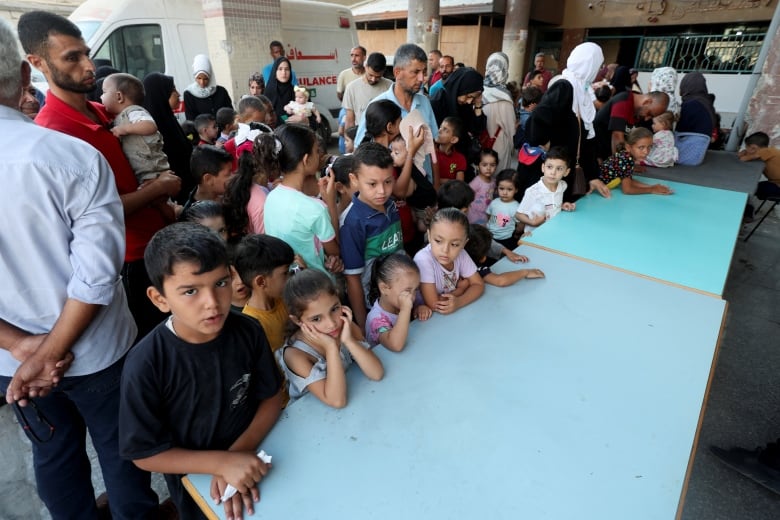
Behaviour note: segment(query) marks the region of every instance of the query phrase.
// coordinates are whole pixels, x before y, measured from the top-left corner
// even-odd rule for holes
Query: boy
[[[520,149],[526,141],[525,132],[527,122],[530,118],[531,114],[541,100],[542,95],[542,91],[538,88],[534,86],[529,86],[522,89],[520,103],[516,111],[518,124],[514,138],[514,145],[515,149]]]
[[[358,148],[353,156],[354,173],[350,173],[350,178],[357,189],[357,194],[352,197],[352,205],[339,232],[339,242],[347,284],[347,294],[355,321],[361,328],[365,329],[366,309],[366,297],[370,285],[371,267],[376,258],[402,250],[403,243],[399,213],[391,196],[395,182],[392,158],[387,148],[377,143],[365,143]]]
[[[111,130],[114,136],[120,139],[122,150],[127,158],[139,185],[158,178],[162,172],[170,170],[169,160],[163,150],[163,139],[151,114],[142,106],[145,93],[143,83],[132,75],[123,73],[115,73],[105,78],[103,82],[101,100],[107,112],[115,117]],[[162,215],[165,222],[172,222],[176,220],[175,208],[168,203],[168,197],[161,197],[151,204]]]
[[[498,274],[493,272],[490,267],[491,263],[488,259],[488,254],[491,248],[491,243],[493,239],[492,235],[486,227],[478,224],[471,224],[469,231],[469,239],[465,246],[465,250],[477,266],[477,271],[486,283],[499,287],[504,287],[512,285],[521,279],[544,278],[544,273],[538,269],[522,269]],[[521,262],[527,262],[528,258],[521,255]]]
[[[224,243],[215,233],[196,223],[176,223],[157,232],[147,246],[144,259],[152,284],[146,292],[154,305],[171,315],[137,344],[128,356],[122,375],[119,417],[119,443],[121,456],[132,461],[141,469],[163,473],[180,518],[205,518],[183,487],[180,476],[189,473],[213,474],[212,496],[217,502],[229,483],[240,492],[224,503],[226,517],[240,516],[244,506],[250,515],[258,498],[257,484],[271,469],[256,456],[255,450],[276,421],[281,409],[281,380],[265,335],[254,320],[230,311],[231,289],[227,255]]]
[[[345,153],[350,154],[354,153],[355,145],[355,140],[358,129],[358,126],[353,126],[346,129],[344,137],[345,139]]]
[[[215,121],[218,128],[219,134],[216,143],[223,146],[225,142],[232,137],[232,136],[238,128],[236,119],[237,115],[236,111],[229,107],[223,107],[217,110]]]
[[[352,198],[357,192],[357,188],[351,179],[350,175],[354,173],[354,163],[352,155],[345,155],[339,157],[331,164],[330,169],[335,178],[335,187],[338,195],[337,204],[337,209],[339,213],[339,227],[343,226],[347,214],[352,205]]]
[[[191,157],[190,166],[192,178],[197,184],[190,194],[181,211],[188,209],[194,202],[202,200],[211,200],[220,202],[226,190],[226,184],[230,178],[233,166],[233,156],[225,150],[212,145],[200,145],[193,150]]]
[[[202,145],[206,144],[211,145],[215,145],[218,134],[218,132],[215,115],[207,114],[199,114],[194,120],[195,126],[198,133],[199,140],[198,145]]]
[[[769,147],[770,141],[769,136],[763,132],[757,132],[750,135],[745,138],[745,149],[741,150],[738,155],[740,160],[745,161],[758,160],[762,160],[765,164],[764,174],[768,180],[759,182],[755,196],[761,199],[780,196],[780,150],[773,147]]]
[[[465,156],[454,148],[460,140],[462,133],[462,123],[459,118],[450,116],[444,119],[439,129],[439,133],[436,140],[437,146],[436,152],[439,165],[439,177],[442,185],[452,180],[464,180],[467,164]]]
[[[551,148],[547,153],[541,167],[543,174],[539,181],[527,189],[517,211],[516,218],[526,226],[524,236],[528,235],[534,229],[556,215],[561,211],[575,211],[575,202],[563,202],[563,194],[567,185],[562,179],[567,176],[570,170],[568,163],[568,154],[564,148],[556,146]]]

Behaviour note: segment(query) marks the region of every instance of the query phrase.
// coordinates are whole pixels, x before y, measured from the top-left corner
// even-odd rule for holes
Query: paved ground
[[[777,520],[780,516],[780,498],[724,466],[709,453],[709,445],[755,447],[780,436],[780,340],[780,218],[773,214],[747,243],[738,241],[725,293],[729,306],[725,329],[722,337],[719,357],[713,380],[682,516],[683,520]],[[0,472],[0,520],[26,519],[35,520],[49,518],[35,494],[30,464],[29,445],[14,420],[10,408],[4,405],[0,410],[0,465],[6,471]],[[165,493],[162,481],[158,479],[156,488],[161,495]],[[95,473],[96,488],[101,489],[99,473]]]

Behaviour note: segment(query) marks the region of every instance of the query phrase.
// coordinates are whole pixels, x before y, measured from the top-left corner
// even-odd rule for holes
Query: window
[[[93,54],[92,58],[96,66],[109,65],[121,71],[126,72],[142,80],[149,72],[164,72],[165,66],[161,29],[159,25],[137,25],[123,27],[114,31],[100,48]]]

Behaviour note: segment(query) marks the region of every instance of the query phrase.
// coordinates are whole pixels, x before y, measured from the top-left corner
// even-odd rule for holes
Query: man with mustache
[[[165,225],[161,215],[150,203],[162,197],[177,196],[182,181],[170,171],[162,173],[158,178],[144,184],[140,189],[129,163],[124,155],[119,141],[110,131],[110,117],[101,104],[88,101],[85,95],[96,88],[95,68],[89,56],[89,51],[78,27],[68,20],[58,15],[42,11],[32,11],[21,16],[18,25],[19,36],[29,62],[46,76],[49,86],[46,102],[35,120],[39,125],[68,134],[87,142],[100,151],[111,167],[124,210],[126,229],[126,249],[122,275],[129,306],[138,329],[138,340],[165,318],[146,297],[146,289],[151,285],[143,261],[144,249],[154,233]]]

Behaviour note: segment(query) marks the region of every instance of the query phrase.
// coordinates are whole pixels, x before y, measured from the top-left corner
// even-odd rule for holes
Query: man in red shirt
[[[662,92],[652,92],[648,94],[638,94],[631,91],[624,91],[613,96],[597,113],[593,122],[594,129],[596,133],[597,151],[597,158],[604,160],[616,152],[618,144],[625,141],[625,134],[628,129],[643,121],[648,121],[666,111],[669,101],[668,95]]]
[[[164,318],[147,297],[146,291],[150,284],[143,261],[144,250],[153,234],[165,225],[162,214],[151,206],[151,202],[163,196],[175,196],[180,190],[181,180],[171,172],[164,172],[156,179],[147,183],[140,189],[129,163],[122,150],[120,142],[110,131],[110,119],[102,104],[87,101],[85,94],[94,90],[96,85],[94,65],[89,57],[89,49],[81,36],[80,30],[71,22],[57,15],[39,11],[28,14],[23,25],[20,21],[20,37],[29,62],[46,76],[50,86],[45,105],[36,118],[37,124],[78,138],[92,145],[104,156],[113,171],[116,185],[124,209],[126,245],[125,258],[122,274],[129,306],[137,326],[139,340]]]

